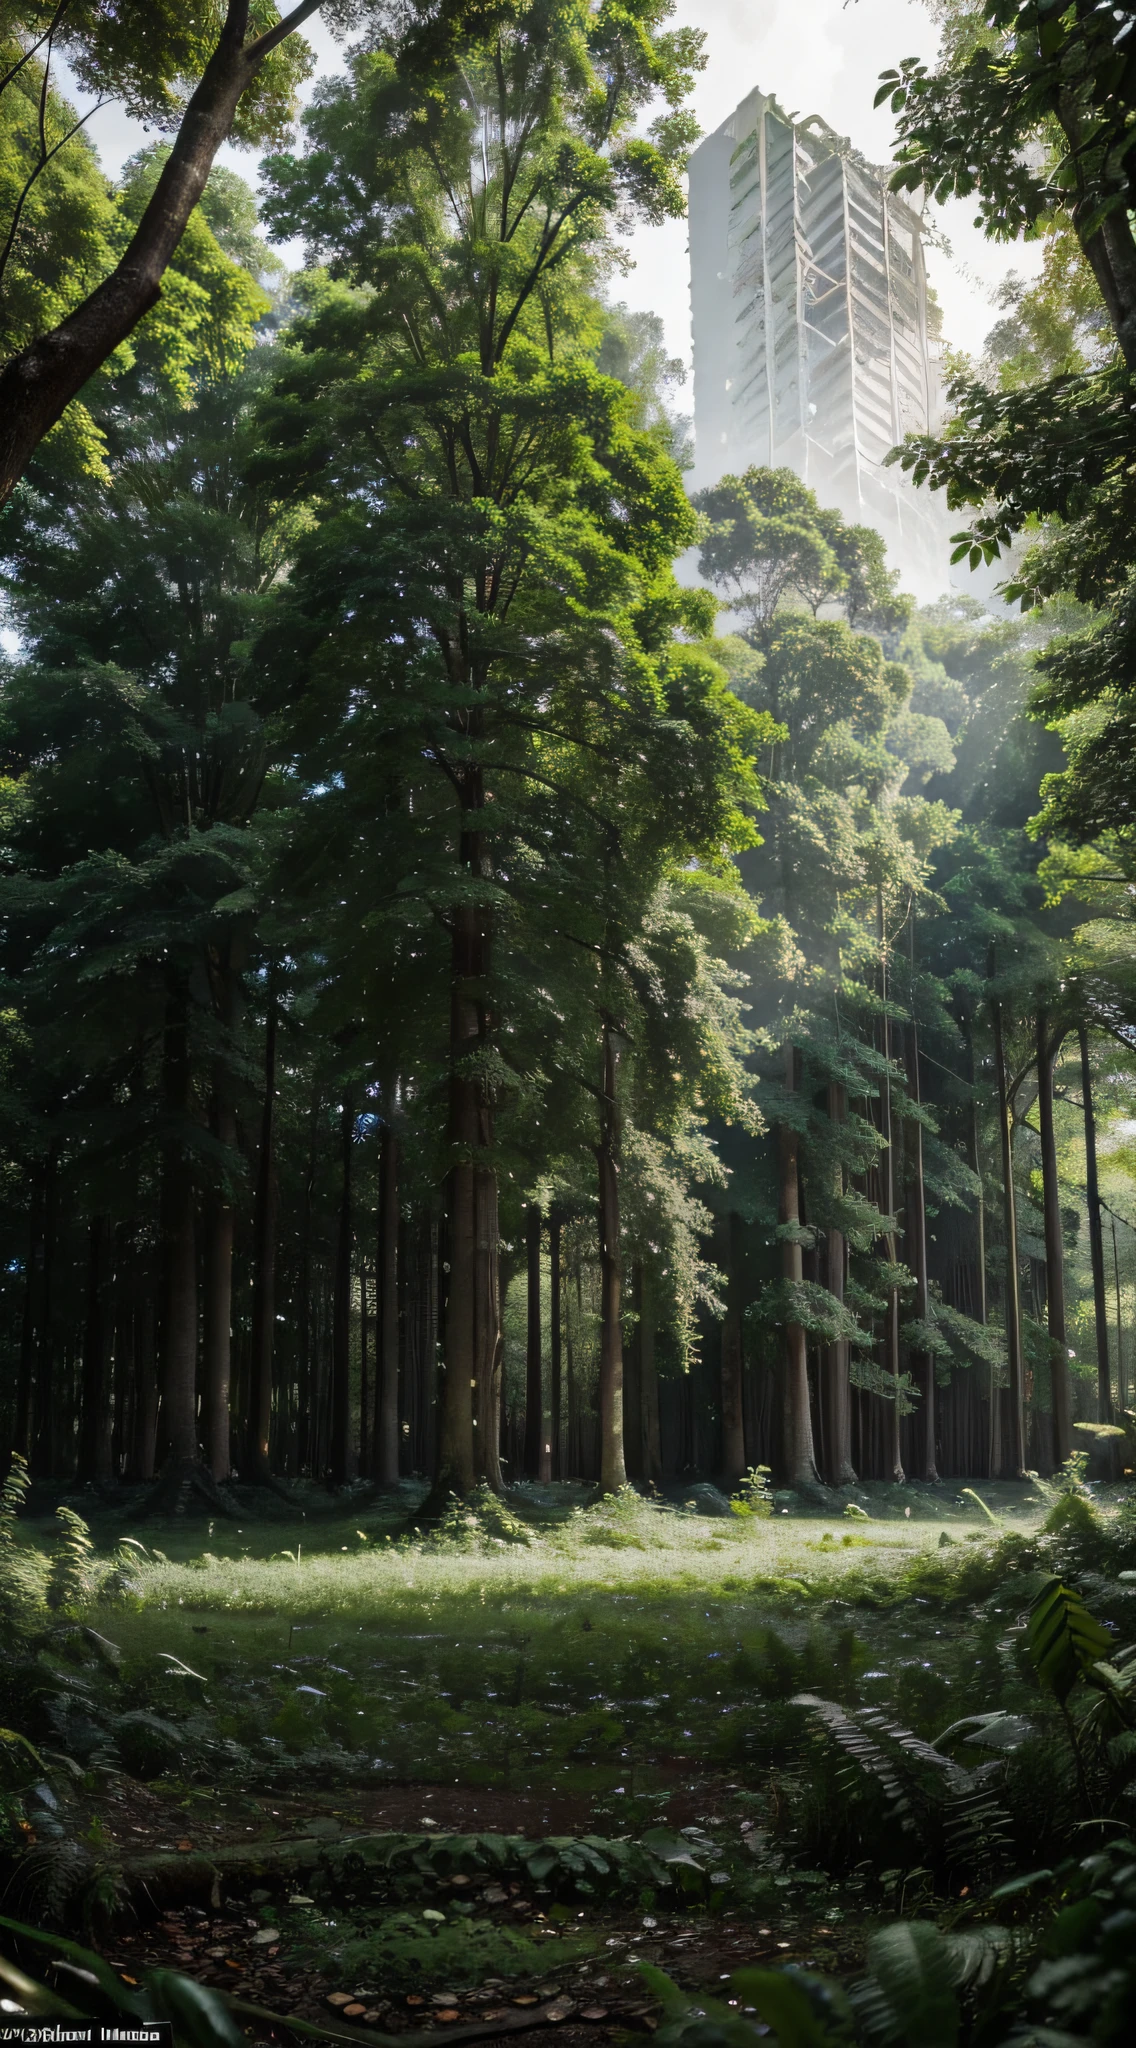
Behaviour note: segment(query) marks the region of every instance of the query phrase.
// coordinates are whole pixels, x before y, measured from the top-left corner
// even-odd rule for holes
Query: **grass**
[[[710,1517],[628,1495],[586,1510],[568,1489],[517,1489],[521,1540],[487,1533],[484,1518],[467,1517],[444,1538],[396,1535],[391,1508],[312,1515],[293,1524],[176,1525],[145,1546],[132,1536],[111,1569],[116,1533],[105,1519],[98,1527],[103,1593],[89,1618],[120,1650],[123,1698],[180,1727],[183,1781],[302,1788],[315,1774],[325,1791],[413,1784],[551,1793],[588,1804],[590,1825],[644,1826],[680,1785],[715,1775],[756,1780],[786,1748],[792,1693],[806,1689],[853,1703],[884,1704],[927,1736],[952,1717],[964,1677],[968,1711],[978,1689],[1003,1687],[995,1640],[1004,1622],[997,1611],[977,1622],[970,1608],[1005,1576],[1007,1545],[1028,1545],[1045,1503],[1005,1488],[1017,1510],[1010,1536],[944,1489],[900,1495],[909,1516],[880,1488],[869,1521],[818,1516]],[[127,1732],[143,1776],[157,1768],[162,1736],[145,1727]]]

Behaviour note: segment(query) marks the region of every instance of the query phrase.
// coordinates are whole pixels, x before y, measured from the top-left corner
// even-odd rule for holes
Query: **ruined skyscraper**
[[[881,531],[906,584],[929,596],[946,586],[948,525],[938,499],[914,488],[884,457],[907,433],[934,427],[940,409],[935,351],[929,332],[921,218],[902,197],[887,190],[887,171],[868,164],[817,116],[794,122],[770,96],[755,90],[691,156],[689,209],[696,453],[694,482],[701,487],[754,464],[790,468],[817,493],[820,502]]]

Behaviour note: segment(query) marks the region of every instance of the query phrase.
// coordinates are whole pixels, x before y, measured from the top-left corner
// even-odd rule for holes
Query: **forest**
[[[148,0],[0,0],[0,1964],[0,2021],[169,2022],[175,2048],[499,2038],[554,2027],[573,2046],[652,2033],[667,2048],[1113,2048],[1136,2029],[1136,1488],[1136,497],[1136,10],[1073,0],[931,0],[941,53],[882,70],[897,192],[971,203],[990,241],[1031,245],[1031,276],[1007,266],[981,356],[944,349],[944,419],[888,459],[948,512],[942,595],[916,602],[877,531],[837,513],[789,469],[750,468],[695,489],[686,367],[622,287],[631,232],[681,218],[707,39],[660,0]],[[149,137],[110,178],[85,124],[120,102]],[[337,70],[317,76],[305,22],[337,35]],[[259,188],[216,156],[230,136],[259,155]]]

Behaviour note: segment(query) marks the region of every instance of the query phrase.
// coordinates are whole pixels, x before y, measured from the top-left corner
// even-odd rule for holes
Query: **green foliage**
[[[1030,1606],[1027,1639],[1030,1655],[1040,1683],[1064,1706],[1075,1684],[1109,1653],[1112,1640],[1108,1632],[1092,1617],[1080,1596],[1056,1577],[1048,1579]]]
[[[93,1591],[92,1568],[94,1549],[89,1528],[80,1516],[63,1503],[55,1510],[59,1528],[48,1579],[47,1602],[50,1608],[63,1614],[75,1614],[88,1602]]]

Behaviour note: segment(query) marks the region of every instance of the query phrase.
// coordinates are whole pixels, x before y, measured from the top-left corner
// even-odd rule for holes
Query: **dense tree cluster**
[[[847,524],[787,472],[747,471],[689,500],[659,332],[607,301],[622,226],[678,215],[700,36],[670,27],[664,2],[354,11],[362,39],[307,112],[302,148],[282,136],[297,63],[279,44],[241,118],[272,139],[261,227],[241,180],[205,167],[161,291],[27,460],[0,529],[8,636],[0,699],[3,763],[0,1432],[46,1478],[156,1480],[167,1502],[194,1488],[222,1507],[226,1480],[431,1478],[433,1504],[525,1474],[659,1483],[697,1469],[737,1485],[760,1463],[792,1485],[1049,1469],[1070,1455],[1077,1421],[1115,1427],[1128,1395],[1123,1343],[1135,1278],[1124,1150],[1097,1151],[1095,1127],[1125,1102],[1130,1066],[1126,496],[1127,368],[1111,361],[1090,233],[1051,177],[1052,258],[1040,287],[1010,289],[987,361],[957,387],[956,427],[903,459],[985,511],[979,551],[1036,513],[1051,523],[1014,575],[1043,607],[1012,620],[959,597],[916,611],[872,530]],[[47,68],[54,35],[81,75],[125,77],[139,107],[187,96],[205,59],[156,8],[149,42],[122,44],[115,9],[0,14],[16,66],[0,104],[0,194],[14,222],[0,316],[14,363],[166,199],[182,136],[142,153],[112,191],[80,135],[19,186],[71,121]],[[893,89],[909,134],[901,176],[925,175],[950,94],[1000,47],[956,30],[942,84],[907,71]],[[285,280],[260,232],[306,242],[305,270]],[[984,174],[1026,210],[1009,141]],[[688,588],[674,564],[695,547],[702,581]],[[1019,121],[1051,119],[1031,82]]]

